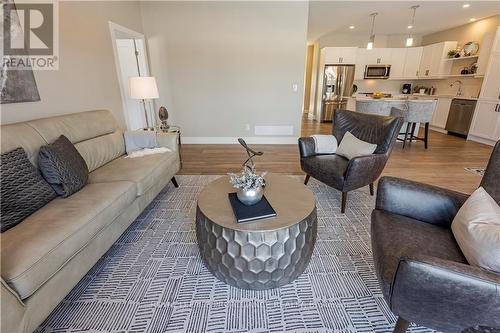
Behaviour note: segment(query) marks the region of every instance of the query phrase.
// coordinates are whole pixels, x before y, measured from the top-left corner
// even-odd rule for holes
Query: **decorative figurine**
[[[167,109],[163,106],[162,105],[159,109],[159,118],[161,121],[160,129],[163,130],[168,130],[170,126],[167,121],[169,116],[168,113]]]
[[[240,202],[248,206],[258,203],[262,198],[265,185],[265,180],[264,178],[266,171],[260,175],[256,173],[253,157],[258,156],[262,156],[264,152],[257,152],[250,148],[242,138],[239,138],[238,141],[246,150],[248,157],[246,161],[242,164],[243,168],[240,174],[229,173],[230,178],[230,182],[237,190],[237,196]]]

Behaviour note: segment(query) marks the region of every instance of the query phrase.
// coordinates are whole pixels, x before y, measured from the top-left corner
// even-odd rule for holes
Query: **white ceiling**
[[[371,19],[369,15],[374,12],[378,12],[375,23],[375,34],[400,34],[408,32],[407,26],[411,18],[412,13],[411,6],[420,5],[416,13],[414,33],[419,34],[426,34],[443,30],[468,23],[471,17],[478,19],[500,14],[500,1],[467,1],[462,1],[338,1],[310,1],[309,8],[308,41],[313,41],[325,34],[332,32],[338,32],[369,33],[371,25]],[[465,9],[461,7],[465,3],[469,3],[470,7]],[[350,24],[356,26],[354,30],[349,29]]]

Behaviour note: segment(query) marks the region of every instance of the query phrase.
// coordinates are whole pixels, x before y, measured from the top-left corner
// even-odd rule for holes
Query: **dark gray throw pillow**
[[[49,184],[43,179],[36,167],[31,164],[23,148],[17,148],[13,151],[1,154],[0,169],[1,173],[0,180],[0,198],[1,212],[0,221],[2,233],[18,224],[30,215],[45,205],[56,197],[56,194]]]
[[[57,140],[50,144],[40,148],[38,160],[39,167],[44,178],[53,188],[57,194],[63,197],[67,197],[83,188],[87,182],[89,171],[85,161],[72,143],[65,136],[61,135]]]

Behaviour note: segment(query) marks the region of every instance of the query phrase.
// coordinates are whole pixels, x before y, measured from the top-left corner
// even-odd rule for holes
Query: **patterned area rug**
[[[194,222],[197,196],[203,187],[218,176],[177,176],[181,188],[175,189],[170,183],[60,304],[39,328],[38,332],[92,331],[97,332],[335,332],[392,332],[396,319],[391,313],[382,296],[374,271],[370,246],[370,215],[374,205],[374,197],[369,196],[368,187],[350,193],[346,214],[340,214],[340,192],[311,179],[308,187],[316,194],[318,217],[318,237],[313,256],[307,269],[296,281],[278,289],[263,291],[240,290],[220,282],[203,265],[197,249]],[[410,332],[432,332],[426,329],[412,325]],[[303,177],[295,177],[299,182]]]

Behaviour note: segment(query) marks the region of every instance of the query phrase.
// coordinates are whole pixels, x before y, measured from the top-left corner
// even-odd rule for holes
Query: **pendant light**
[[[411,31],[414,27],[416,11],[420,6],[418,5],[414,5],[416,6],[412,6],[411,8],[413,11],[412,17],[409,26],[408,24],[408,29],[410,30],[409,34],[406,40],[406,47],[411,47],[413,44],[413,37]]]
[[[372,17],[371,33],[370,34],[369,41],[368,41],[366,49],[369,50],[373,49],[375,36],[374,33],[374,31],[375,17],[379,14],[376,12],[369,15]]]

